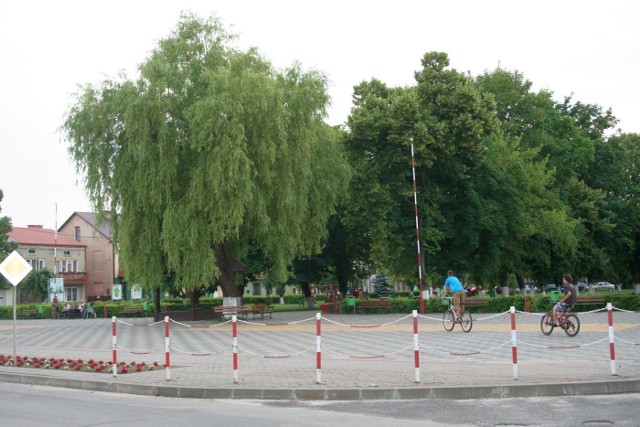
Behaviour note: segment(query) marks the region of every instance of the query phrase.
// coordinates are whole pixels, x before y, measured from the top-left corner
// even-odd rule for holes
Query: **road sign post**
[[[32,269],[32,267],[17,251],[13,251],[0,265],[0,271],[13,286],[13,342],[14,364],[16,361],[16,317],[17,295],[16,289],[18,284],[27,276]]]

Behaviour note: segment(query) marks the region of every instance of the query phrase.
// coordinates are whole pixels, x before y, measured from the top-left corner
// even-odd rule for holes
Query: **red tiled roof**
[[[61,247],[86,247],[86,245],[68,236],[58,233],[56,239],[56,234],[54,230],[41,228],[43,226],[30,226],[26,227],[15,227],[9,232],[7,234],[9,238],[15,241],[22,246],[48,246],[52,247],[56,246]]]

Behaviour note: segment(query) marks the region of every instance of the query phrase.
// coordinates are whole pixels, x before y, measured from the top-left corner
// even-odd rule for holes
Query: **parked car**
[[[579,292],[585,291],[588,290],[589,287],[588,286],[585,282],[578,282],[577,284],[577,288]]]
[[[556,285],[552,283],[553,284],[548,284],[544,286],[545,293],[546,292],[556,291],[558,290]]]
[[[605,281],[601,281],[603,282],[598,282],[594,285],[592,287],[593,290],[598,291],[612,291],[616,289],[615,285]]]

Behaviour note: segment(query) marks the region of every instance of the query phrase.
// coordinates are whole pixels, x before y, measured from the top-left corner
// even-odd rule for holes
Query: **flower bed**
[[[12,355],[7,356],[0,354],[0,366],[13,366],[26,368],[47,369],[55,369],[79,371],[85,372],[108,373],[113,373],[113,362],[90,359],[89,360],[65,358],[45,358],[22,356],[16,356],[15,361]],[[127,363],[123,361],[118,363],[117,368],[117,373],[121,374],[150,371],[159,368],[158,362],[149,363],[132,361]]]

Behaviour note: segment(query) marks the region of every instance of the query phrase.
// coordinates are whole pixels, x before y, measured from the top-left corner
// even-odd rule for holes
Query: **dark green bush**
[[[538,294],[529,295],[511,295],[507,297],[485,297],[489,300],[486,306],[476,307],[468,307],[469,312],[501,313],[509,310],[512,305],[519,311],[525,311],[525,298],[529,299],[529,307],[531,312],[545,312],[551,308],[551,300],[549,295]],[[597,294],[605,297],[606,302],[610,302],[617,308],[637,312],[640,308],[640,295],[629,292],[602,292]],[[105,317],[105,306],[107,310],[106,317],[116,316],[121,317],[123,309],[128,306],[145,306],[143,301],[96,301],[92,303],[98,318]],[[51,304],[30,304],[20,304],[16,309],[17,319],[38,318],[51,318]],[[397,313],[408,314],[415,310],[419,310],[420,298],[396,296],[390,299],[391,303],[390,308],[383,310],[388,313]],[[177,298],[164,298],[160,303],[162,311],[186,311],[190,309],[190,301]],[[424,301],[425,313],[442,313],[445,309],[440,298],[434,297]],[[243,303],[249,305],[259,302],[267,302],[276,306],[279,304],[279,296],[248,296],[243,298]],[[222,304],[222,298],[203,297],[199,301],[199,309],[210,310],[214,307]],[[13,306],[0,306],[0,319],[8,320],[13,319]],[[604,308],[603,304],[576,305],[575,311],[582,312]],[[288,295],[284,298],[286,304],[292,304],[299,305],[302,295]],[[147,301],[148,312],[128,314],[123,316],[150,316],[154,310],[153,302]],[[353,313],[353,307],[349,307],[345,298],[339,304],[339,313]],[[27,315],[21,314],[26,310],[36,310],[43,305],[43,314]],[[317,298],[317,304],[323,303],[324,298]]]

